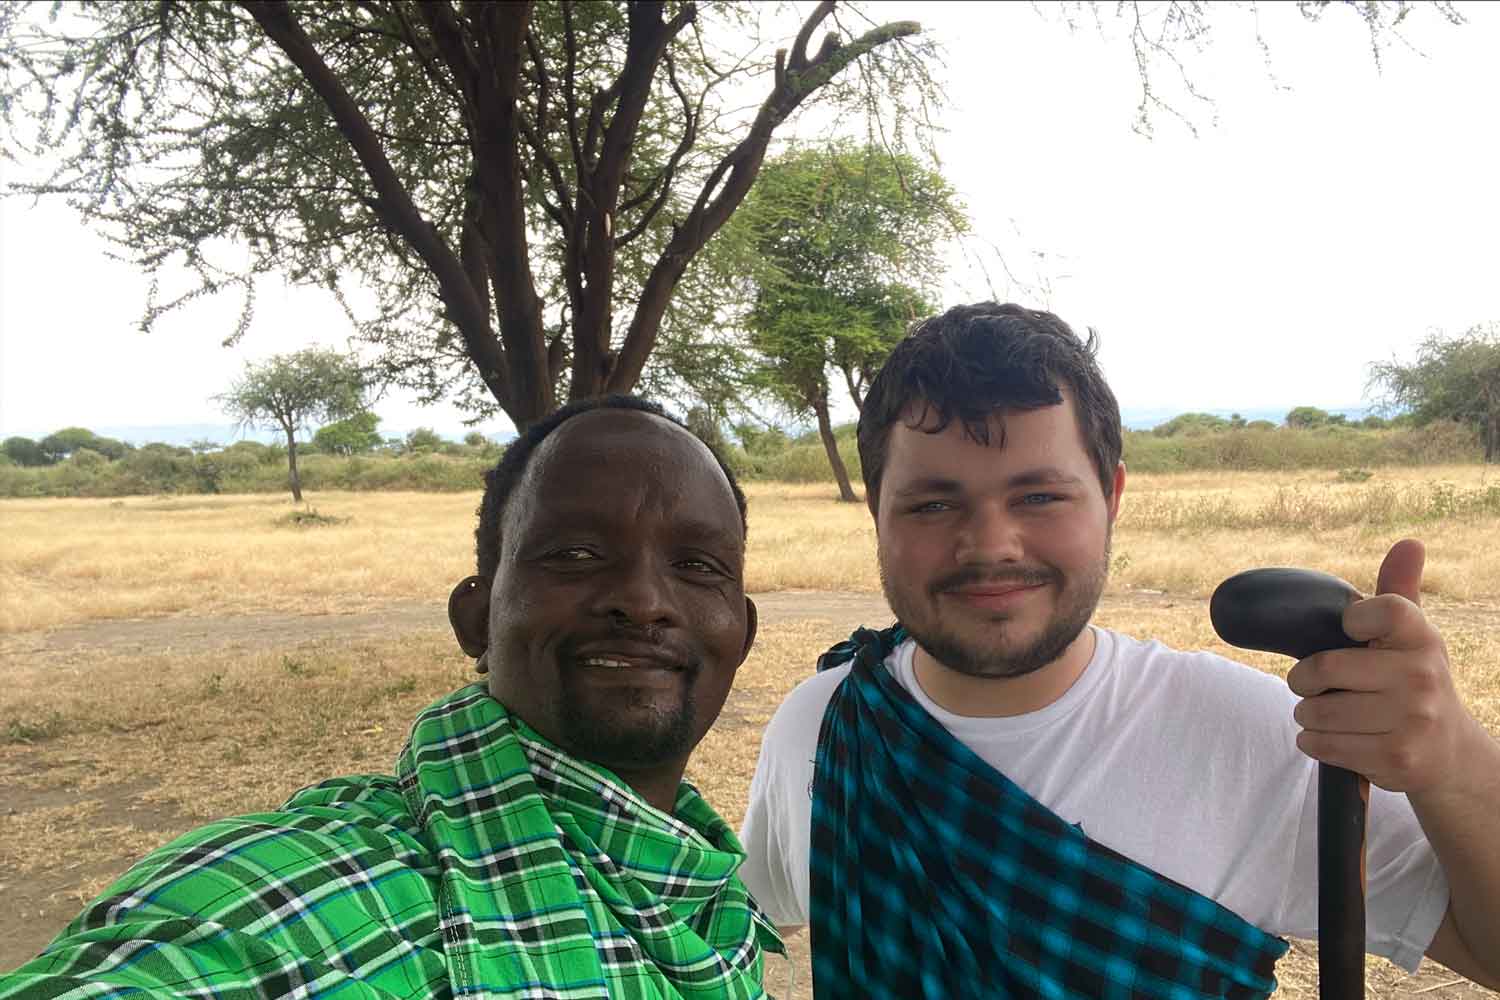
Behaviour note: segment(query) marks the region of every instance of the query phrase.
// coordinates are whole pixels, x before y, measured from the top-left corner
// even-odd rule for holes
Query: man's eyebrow
[[[1081,484],[1084,480],[1078,476],[1055,467],[1045,466],[1020,471],[1006,480],[1004,485],[1009,488],[1044,485],[1063,486],[1073,486]],[[920,495],[945,495],[962,493],[965,487],[959,480],[940,476],[924,476],[899,485],[892,492],[893,497],[904,497]]]
[[[951,478],[935,476],[925,476],[902,484],[892,491],[895,497],[936,494],[950,494],[962,492],[962,485],[956,480]]]
[[[1054,467],[1041,467],[1039,468],[1026,470],[1015,475],[1009,481],[1009,485],[1014,486],[1047,485],[1077,485],[1085,481],[1078,476]]]

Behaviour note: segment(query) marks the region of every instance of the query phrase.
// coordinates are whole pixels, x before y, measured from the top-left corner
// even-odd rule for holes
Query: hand
[[[1304,699],[1294,710],[1294,718],[1303,728],[1296,741],[1300,749],[1315,760],[1359,773],[1386,790],[1411,793],[1436,792],[1463,775],[1466,748],[1479,726],[1464,708],[1453,685],[1443,639],[1420,610],[1420,585],[1425,556],[1421,543],[1410,539],[1397,542],[1386,555],[1379,572],[1376,596],[1349,604],[1341,620],[1350,638],[1368,643],[1368,647],[1325,651],[1299,661],[1287,676],[1290,688]]]

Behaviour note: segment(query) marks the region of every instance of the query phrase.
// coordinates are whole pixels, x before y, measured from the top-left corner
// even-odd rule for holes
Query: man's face
[[[957,420],[935,435],[906,425],[923,411],[919,403],[891,428],[876,518],[880,571],[888,603],[922,648],[942,666],[973,676],[1018,677],[1055,661],[1084,629],[1096,606],[1106,579],[1110,534],[1123,484],[1123,466],[1117,470],[1112,497],[1106,498],[1076,421],[1071,394],[1064,388],[1062,404],[1007,414],[990,422],[990,446],[972,440]],[[996,447],[1003,418],[1005,446]]]
[[[580,757],[622,772],[682,764],[718,716],[751,637],[751,613],[743,589],[743,528],[731,489],[710,452],[689,433],[661,418],[633,411],[602,409],[571,417],[540,444],[504,512],[499,567],[491,589],[488,662],[491,693],[544,736]]]

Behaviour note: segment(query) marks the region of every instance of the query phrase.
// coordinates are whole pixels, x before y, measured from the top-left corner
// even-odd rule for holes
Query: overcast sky
[[[1369,362],[1409,354],[1425,332],[1500,320],[1500,204],[1496,98],[1500,93],[1500,13],[1490,4],[1460,5],[1470,23],[1452,28],[1429,11],[1416,11],[1377,71],[1363,26],[1351,13],[1332,10],[1321,24],[1305,23],[1292,5],[1266,4],[1260,15],[1275,78],[1269,74],[1246,12],[1222,7],[1212,48],[1187,60],[1195,82],[1216,104],[1179,100],[1199,133],[1159,114],[1151,140],[1131,131],[1139,92],[1130,50],[1121,38],[1041,19],[1026,5],[892,3],[876,8],[877,17],[918,17],[947,48],[942,168],[964,195],[978,235],[1001,249],[1016,283],[988,256],[990,276],[999,295],[1056,311],[1077,328],[1098,327],[1106,371],[1125,410],[1255,410],[1360,405]],[[261,283],[252,329],[235,349],[219,346],[239,312],[237,299],[199,303],[163,321],[148,335],[137,331],[148,283],[128,265],[107,259],[105,241],[83,229],[65,205],[0,199],[0,435],[45,433],[58,427],[224,423],[212,400],[248,361],[315,343],[343,347],[349,332],[343,314],[327,294]],[[457,434],[462,416],[446,407],[420,409],[397,395],[378,406],[386,431],[427,425]],[[954,269],[944,305],[988,297],[977,271]],[[481,429],[508,430],[501,419]]]

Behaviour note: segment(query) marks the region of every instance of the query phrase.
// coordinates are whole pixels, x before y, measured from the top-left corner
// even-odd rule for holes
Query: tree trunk
[[[303,499],[300,487],[300,481],[297,464],[296,442],[294,428],[283,426],[287,439],[289,470],[289,482],[294,502],[301,503]]]
[[[846,502],[858,502],[858,498],[852,488],[847,470],[838,451],[837,444],[831,424],[826,393],[813,404],[817,419],[819,432],[840,490],[840,500]]]

